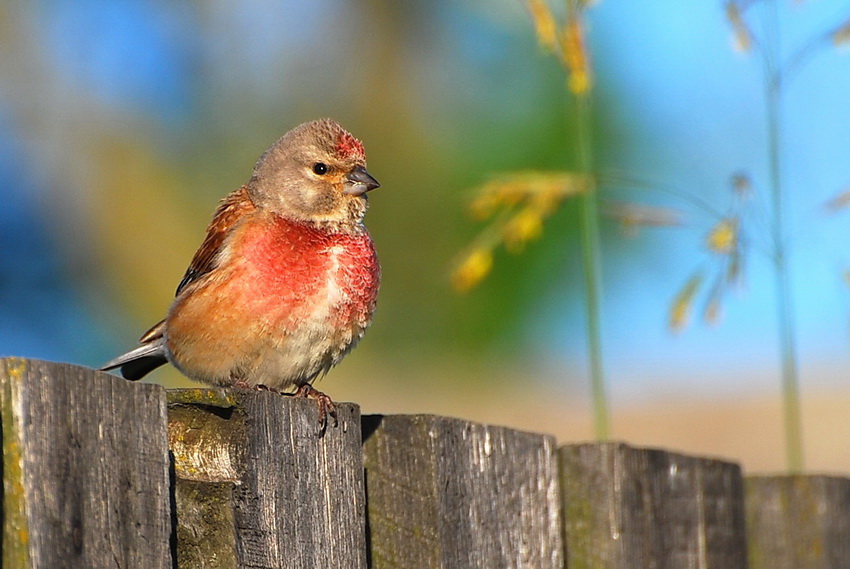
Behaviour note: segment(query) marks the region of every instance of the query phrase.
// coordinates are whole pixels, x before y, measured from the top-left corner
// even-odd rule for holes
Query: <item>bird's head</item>
[[[274,143],[260,158],[254,168],[252,177],[247,187],[252,200],[260,208],[289,219],[311,223],[330,225],[345,229],[359,224],[367,208],[366,193],[380,184],[367,172],[365,154],[362,143],[331,119],[320,119],[297,126]]]

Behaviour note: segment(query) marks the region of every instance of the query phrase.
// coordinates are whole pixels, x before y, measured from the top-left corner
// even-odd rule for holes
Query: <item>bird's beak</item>
[[[367,192],[376,188],[380,187],[379,182],[372,177],[363,166],[357,165],[346,177],[346,186],[343,192],[348,195],[361,196]]]

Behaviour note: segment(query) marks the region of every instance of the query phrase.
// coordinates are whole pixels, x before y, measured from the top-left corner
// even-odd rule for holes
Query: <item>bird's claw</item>
[[[338,418],[335,405],[332,399],[326,394],[316,389],[309,384],[303,384],[297,388],[293,395],[294,397],[298,397],[314,399],[318,405],[320,429],[323,433],[327,426],[327,416],[330,415],[334,421],[334,427],[338,426]]]

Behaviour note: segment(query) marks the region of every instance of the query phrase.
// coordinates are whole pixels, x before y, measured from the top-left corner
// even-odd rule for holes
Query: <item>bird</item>
[[[333,399],[311,385],[335,365],[359,342],[372,320],[382,273],[374,245],[363,221],[368,204],[367,193],[381,185],[367,172],[364,145],[334,120],[325,118],[304,123],[287,132],[261,155],[248,182],[222,199],[180,283],[166,316],[141,336],[139,346],[101,366],[100,371],[118,370],[125,379],[135,381],[168,362],[189,378],[212,386],[268,390],[316,400],[323,427],[328,413],[337,419]]]

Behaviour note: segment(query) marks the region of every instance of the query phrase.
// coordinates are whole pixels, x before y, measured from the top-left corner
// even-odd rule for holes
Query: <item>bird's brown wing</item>
[[[204,241],[193,257],[187,270],[177,289],[175,294],[179,295],[184,288],[215,268],[217,263],[217,257],[226,237],[238,220],[255,208],[248,194],[247,190],[244,186],[239,189],[228,194],[220,203],[208,228]]]

